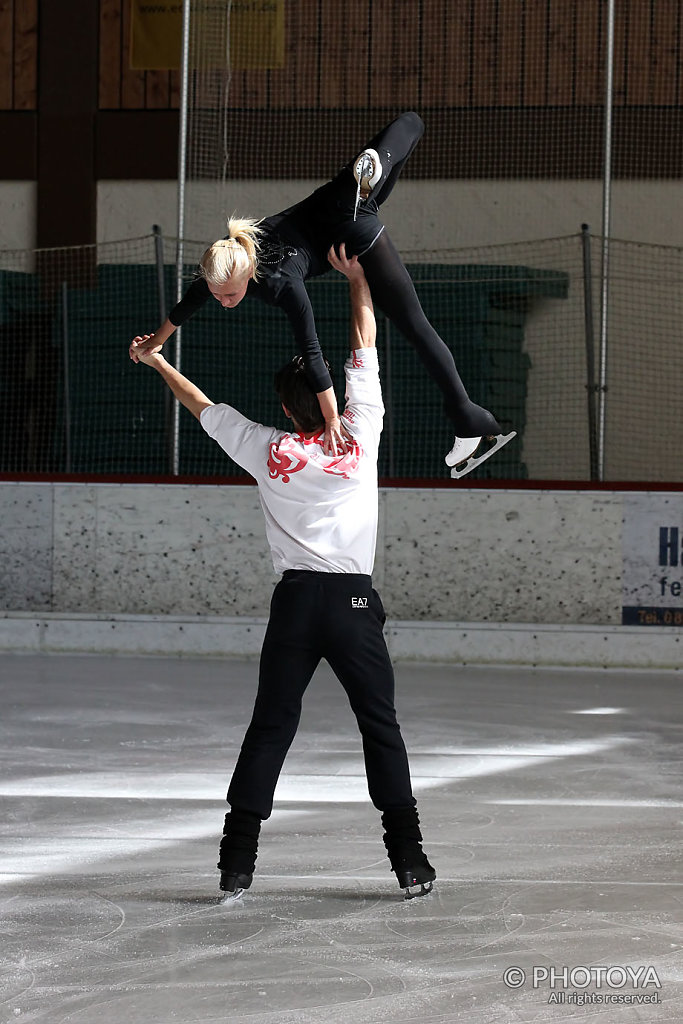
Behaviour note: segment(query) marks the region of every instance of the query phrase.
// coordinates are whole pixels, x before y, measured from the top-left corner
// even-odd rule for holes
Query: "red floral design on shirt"
[[[308,461],[308,456],[299,449],[290,435],[285,435],[280,441],[271,443],[269,447],[268,467],[271,480],[281,476],[284,483],[288,483],[291,474],[298,472],[304,468]]]
[[[362,449],[358,442],[354,440],[349,442],[349,450],[341,456],[337,456],[331,457],[330,463],[324,467],[324,472],[334,475],[340,475],[346,479],[357,472],[362,454]]]
[[[347,442],[350,448],[344,453],[337,456],[328,456],[323,453],[323,444],[324,436],[322,431],[311,437],[305,437],[300,434],[283,436],[280,441],[271,443],[269,447],[268,464],[270,479],[282,478],[283,483],[288,483],[292,474],[300,471],[311,461],[321,466],[324,472],[332,475],[341,476],[346,479],[357,472],[363,451],[358,442],[354,440]]]

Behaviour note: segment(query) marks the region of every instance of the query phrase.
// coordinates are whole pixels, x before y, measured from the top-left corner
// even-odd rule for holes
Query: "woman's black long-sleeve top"
[[[322,275],[330,269],[327,253],[331,245],[346,241],[348,255],[368,249],[382,230],[377,206],[371,199],[358,210],[357,220],[353,220],[355,182],[348,171],[342,171],[337,178],[318,189],[305,200],[282,212],[264,219],[260,224],[258,280],[250,280],[246,295],[282,309],[288,318],[309,379],[317,394],[332,387],[332,380],[325,365],[317,333],[312,305],[304,283],[309,278]],[[205,278],[197,278],[168,316],[172,324],[180,327],[212,296]]]

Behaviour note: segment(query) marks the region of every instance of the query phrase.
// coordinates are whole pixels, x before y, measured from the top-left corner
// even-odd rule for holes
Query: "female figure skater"
[[[347,256],[357,255],[365,273],[374,303],[411,343],[444,397],[445,409],[456,435],[453,447],[445,458],[454,476],[463,476],[510,439],[513,433],[504,436],[492,413],[471,401],[457,371],[452,354],[425,316],[408,272],[379,218],[379,207],[388,198],[408,158],[424,132],[423,122],[415,112],[407,112],[397,117],[368,143],[364,150],[334,178],[300,203],[261,221],[231,219],[228,223],[228,236],[212,244],[201,257],[198,276],[155,334],[136,337],[129,349],[131,359],[155,351],[212,296],[226,309],[233,308],[247,295],[283,309],[290,322],[310,380],[316,392],[325,421],[324,451],[332,455],[346,449],[331,379],[323,361],[311,304],[304,282],[329,270],[327,251],[345,241]],[[496,443],[477,458],[472,457],[484,436]]]

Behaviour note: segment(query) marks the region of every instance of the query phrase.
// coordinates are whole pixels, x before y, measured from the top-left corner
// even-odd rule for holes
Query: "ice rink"
[[[228,782],[255,693],[256,663],[205,659],[7,655],[0,658],[2,701],[1,849],[2,953],[0,1020],[65,1024],[443,1024],[447,1022],[680,1021],[683,992],[682,778],[683,742],[681,674],[397,665],[397,706],[409,752],[428,855],[439,875],[431,896],[406,902],[389,869],[378,814],[368,801],[357,730],[341,689],[325,666],[319,670],[307,694],[300,731],[285,766],[273,816],[264,824],[254,885],[238,902],[221,903],[215,867]]]

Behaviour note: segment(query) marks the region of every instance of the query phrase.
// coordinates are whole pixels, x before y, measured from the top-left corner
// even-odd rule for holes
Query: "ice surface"
[[[306,697],[300,731],[285,765],[273,816],[265,823],[253,886],[237,901],[223,902],[215,868],[227,783],[250,712],[256,684],[256,664],[217,660],[3,655],[0,659],[1,734],[0,815],[0,1023],[81,1024],[439,1024],[458,1021],[504,1024],[575,1020],[608,1022],[679,1021],[683,979],[681,840],[683,740],[679,674],[397,666],[397,705],[409,752],[428,853],[439,875],[431,896],[406,902],[388,869],[378,814],[368,801],[357,732],[342,691],[326,667],[319,669]],[[518,966],[527,976],[518,989],[504,983],[505,971]],[[622,999],[576,1005],[576,994]],[[626,966],[641,980],[620,985]],[[591,985],[582,985],[581,966],[593,971]]]

